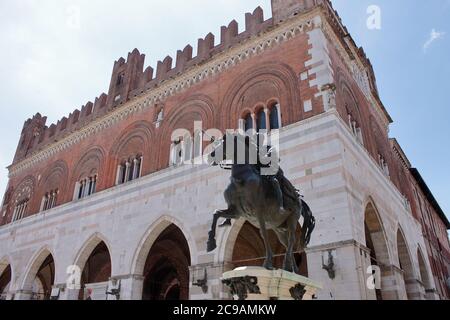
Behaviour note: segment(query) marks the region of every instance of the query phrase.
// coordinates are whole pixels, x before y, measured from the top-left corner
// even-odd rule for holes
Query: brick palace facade
[[[223,194],[230,173],[204,165],[179,165],[178,146],[188,141],[171,139],[174,129],[186,129],[195,137],[194,121],[202,121],[204,129],[268,128],[280,130],[281,166],[311,206],[318,223],[309,248],[295,256],[302,274],[324,285],[317,299],[449,299],[450,246],[447,234],[450,224],[417,169],[412,166],[395,138],[388,136],[391,119],[379,97],[373,67],[362,49],[357,46],[328,0],[272,0],[272,17],[266,19],[261,8],[245,15],[245,30],[239,34],[237,21],[222,27],[219,41],[211,33],[199,40],[196,56],[190,44],[178,52],[175,64],[169,56],[158,63],[156,70],[144,67],[145,56],[136,49],[114,63],[109,91],[50,126],[39,113],[25,122],[13,162],[9,168],[9,182],[0,210],[0,292],[2,299],[84,299],[91,288],[93,299],[116,299],[104,292],[119,288],[120,299],[229,299],[230,295],[220,282],[221,274],[238,266],[261,264],[265,248],[257,230],[247,223],[238,221],[218,233],[218,250],[206,253],[206,241],[214,210],[225,208]],[[371,264],[380,269],[380,287],[373,289],[366,285]],[[335,277],[322,268],[333,259]],[[282,247],[272,234],[272,247],[281,255]],[[196,149],[182,155],[193,159]],[[71,285],[73,280],[80,281],[81,288]]]

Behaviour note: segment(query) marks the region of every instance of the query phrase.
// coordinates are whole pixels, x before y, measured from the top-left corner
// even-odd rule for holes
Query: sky
[[[114,0],[1,0],[0,5],[0,60],[0,73],[3,77],[0,86],[0,107],[3,112],[0,137],[0,196],[4,193],[7,183],[7,166],[12,162],[24,121],[38,112],[48,117],[47,125],[55,122],[108,90],[113,63],[136,48],[146,55],[146,65],[154,66],[168,54],[175,58],[177,50],[191,43],[196,53],[197,39],[212,31],[216,36],[216,42],[220,40],[220,27],[236,18],[242,31],[245,24],[245,14],[260,6],[264,9],[266,19],[271,15],[270,0],[130,0],[126,1]],[[363,46],[374,67],[381,98],[394,121],[390,129],[390,135],[398,140],[413,166],[417,167],[444,211],[450,218],[450,172],[449,168],[450,150],[450,79],[450,0],[419,1],[415,0],[334,0],[333,4],[358,45]]]

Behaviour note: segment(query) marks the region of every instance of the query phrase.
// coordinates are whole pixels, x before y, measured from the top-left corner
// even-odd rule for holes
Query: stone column
[[[140,159],[140,164],[139,173],[139,177],[142,177],[143,160],[143,156],[141,156]]]
[[[381,279],[382,281],[381,288],[382,296],[383,300],[401,300],[406,298],[406,292],[403,283],[404,283],[403,278],[403,271],[397,267],[393,265],[383,265],[385,266],[380,266],[382,275]]]
[[[83,198],[88,196],[89,194],[89,184],[90,178],[88,178],[83,181]]]
[[[265,116],[266,130],[268,133],[270,130],[270,121],[269,110],[266,106],[264,109]]]
[[[45,211],[44,210],[46,206],[47,196],[47,195],[44,195],[44,197],[42,199],[39,212]]]
[[[75,185],[74,193],[73,196],[73,200],[77,200],[78,198],[79,193],[79,189],[81,186],[80,187],[80,182],[77,181]]]
[[[64,291],[61,291],[59,300],[78,300],[79,298],[79,294],[80,290],[78,289],[69,289],[65,288]]]
[[[221,277],[225,271],[231,270],[231,266],[225,267],[226,264],[210,262],[196,265],[189,267],[190,277],[189,300],[227,300],[231,298],[229,291],[221,282]],[[202,283],[205,279],[205,269],[206,271],[206,284]]]
[[[13,291],[9,290],[12,288],[9,288],[4,297],[6,301],[14,300],[15,299],[15,295]]]
[[[255,131],[257,131],[257,122],[256,115],[255,113],[251,113],[252,123],[252,127],[254,128],[251,128]]]
[[[134,164],[133,169],[133,180],[137,178],[138,176],[138,162],[139,160],[135,158],[133,161]]]
[[[128,182],[129,180],[129,173],[131,165],[131,163],[127,161],[125,167],[126,167],[125,172],[125,177],[124,182]]]
[[[282,120],[281,108],[279,103],[275,105],[276,110],[277,108],[278,122],[278,127],[281,128],[283,127]]]
[[[17,290],[15,294],[15,300],[31,300],[32,295],[32,291],[30,290]]]
[[[120,184],[120,180],[123,174],[123,169],[122,165],[118,165],[116,175],[116,183],[114,184],[118,185]]]
[[[436,289],[426,289],[425,292],[425,296],[426,300],[440,300],[439,294],[438,294]]]
[[[409,294],[409,299],[416,300],[422,300],[423,298],[423,286],[420,280],[418,279],[412,278],[410,279],[405,279],[405,283],[407,291],[408,296]]]
[[[79,294],[79,289],[67,288],[67,286],[64,282],[64,284],[58,284],[53,286],[52,289],[56,291],[58,288],[59,290],[59,297],[56,299],[59,300],[78,300]]]
[[[243,131],[244,133],[245,131],[245,120],[243,119],[239,119],[238,122],[238,129]]]
[[[352,240],[344,241],[312,246],[306,249],[308,272],[308,277],[322,284],[323,288],[317,292],[316,297],[320,300],[354,300],[375,299],[374,293],[370,294],[366,288],[366,282],[368,275],[366,271],[367,256],[364,255],[364,251],[356,241]]]
[[[125,275],[127,276],[112,277],[120,282],[120,300],[142,300],[142,293],[143,289],[144,277],[140,275]]]
[[[56,206],[57,198],[57,193],[58,195],[57,191],[53,191],[53,192],[52,196],[53,194],[51,208],[54,208]]]

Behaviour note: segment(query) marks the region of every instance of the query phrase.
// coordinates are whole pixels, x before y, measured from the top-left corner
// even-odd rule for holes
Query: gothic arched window
[[[280,121],[279,104],[274,104],[276,105],[273,105],[270,111],[270,117],[269,115],[270,125],[270,129],[279,129],[281,126]]]
[[[253,129],[253,119],[251,114],[250,113],[245,117],[244,118],[244,127],[245,131],[247,131]]]
[[[136,156],[133,156],[128,159],[123,161],[118,167],[117,178],[116,184],[121,184],[140,178],[142,174],[142,170],[143,158],[140,154]]]
[[[57,189],[49,191],[45,194],[42,200],[41,207],[41,211],[46,211],[56,207],[57,203],[57,199],[59,192],[59,190]]]
[[[81,199],[89,196],[95,193],[97,184],[98,176],[97,174],[94,174],[90,176],[80,180],[81,181],[77,182],[76,188],[77,192],[76,193],[77,199]]]
[[[258,131],[262,130],[266,130],[267,128],[266,118],[266,114],[263,108],[258,112],[257,117],[257,129]]]

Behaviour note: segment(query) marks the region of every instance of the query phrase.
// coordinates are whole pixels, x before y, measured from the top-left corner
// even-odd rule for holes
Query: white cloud
[[[437,40],[438,40],[444,37],[445,33],[446,32],[441,32],[437,31],[433,28],[430,33],[429,39],[424,43],[423,47],[424,51],[427,51],[431,44]]]

